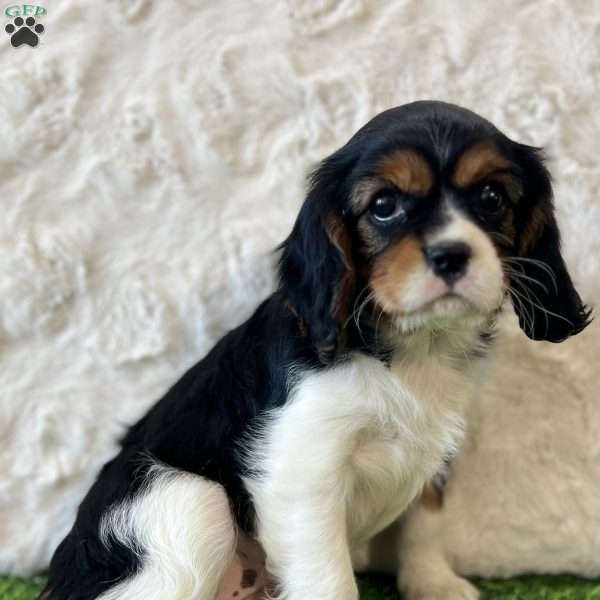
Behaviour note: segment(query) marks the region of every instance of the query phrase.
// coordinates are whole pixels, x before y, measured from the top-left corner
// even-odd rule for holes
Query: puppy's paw
[[[405,600],[479,600],[480,596],[479,592],[473,585],[463,578],[455,577],[449,577],[442,581],[438,581],[433,584],[424,582],[420,584],[405,585],[399,586]]]

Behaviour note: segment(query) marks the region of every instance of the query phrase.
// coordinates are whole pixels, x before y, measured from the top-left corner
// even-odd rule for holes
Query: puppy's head
[[[363,127],[345,146],[324,161],[311,177],[309,191],[291,235],[282,246],[281,279],[288,298],[325,361],[342,346],[346,327],[365,313],[383,315],[399,332],[448,327],[473,316],[488,319],[498,311],[506,294],[510,293],[522,328],[531,339],[559,342],[581,331],[589,322],[590,311],[581,303],[560,253],[560,239],[553,208],[550,177],[539,150],[511,141],[486,120],[465,109],[438,102],[418,102],[384,112]]]

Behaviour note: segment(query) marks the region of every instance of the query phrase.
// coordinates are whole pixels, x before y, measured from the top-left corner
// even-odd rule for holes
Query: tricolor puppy
[[[473,389],[476,366],[492,342],[495,317],[508,294],[512,296],[524,332],[533,339],[559,342],[583,330],[590,316],[574,288],[561,256],[549,174],[537,149],[511,141],[486,120],[463,108],[436,102],[418,102],[384,112],[363,127],[345,146],[323,161],[311,177],[308,194],[290,236],[282,245],[279,287],[245,323],[225,336],[204,359],[188,371],[124,438],[121,452],[105,466],[79,508],[76,522],[52,559],[44,600],[215,600],[240,539],[256,538],[264,548],[272,596],[288,600],[355,600],[358,596],[351,553],[396,519],[456,450],[463,435],[465,407]]]

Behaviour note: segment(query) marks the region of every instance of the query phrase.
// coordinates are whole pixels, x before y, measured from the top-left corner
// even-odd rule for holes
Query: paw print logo
[[[25,20],[20,16],[15,18],[13,22],[6,25],[5,32],[11,36],[10,40],[13,47],[18,47],[24,44],[34,47],[38,45],[39,41],[39,35],[44,33],[45,29],[43,25],[36,22],[34,18],[30,16]]]

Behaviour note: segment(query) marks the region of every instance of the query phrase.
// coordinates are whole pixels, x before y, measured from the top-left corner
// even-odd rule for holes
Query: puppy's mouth
[[[411,310],[403,311],[398,314],[399,317],[408,317],[423,314],[454,315],[459,316],[466,313],[480,312],[476,305],[469,299],[451,290],[450,290],[435,298],[427,301],[420,306]]]
[[[392,322],[397,330],[407,332],[424,329],[439,330],[460,328],[461,324],[482,322],[488,319],[491,311],[478,305],[475,301],[453,290],[449,290],[434,298],[428,300],[409,310],[399,310],[390,315]]]
[[[426,325],[433,323],[439,324],[453,322],[480,316],[484,316],[484,311],[471,300],[460,294],[451,290],[435,298],[427,300],[421,305],[409,310],[399,311],[394,315],[397,322],[419,323]]]

